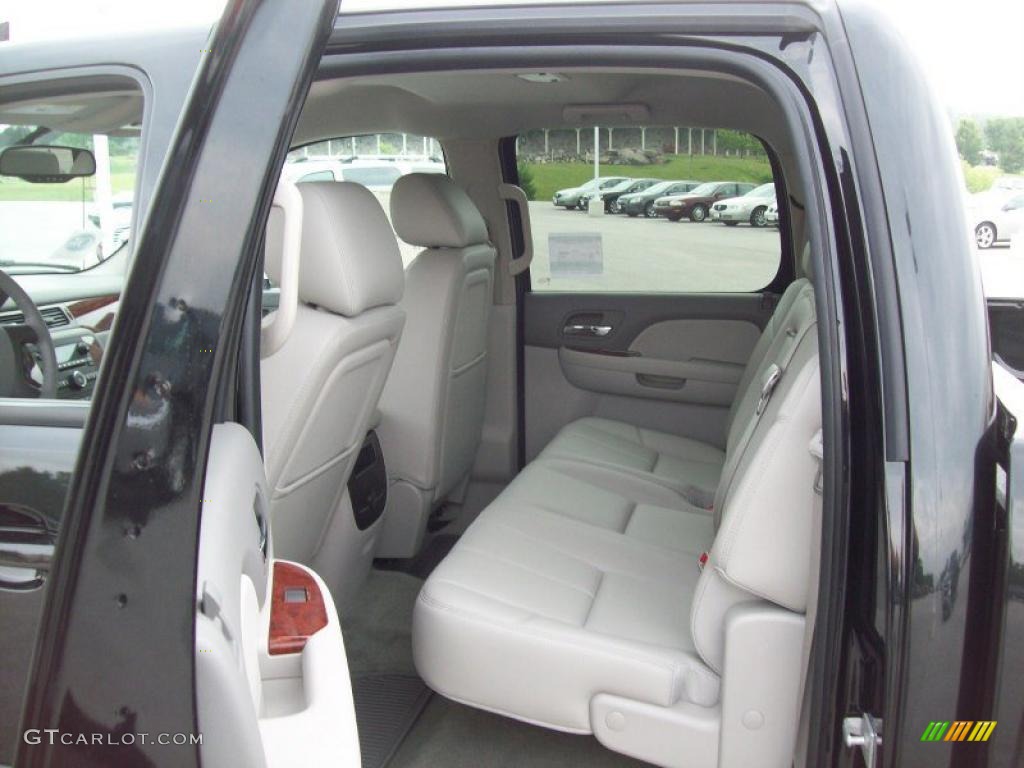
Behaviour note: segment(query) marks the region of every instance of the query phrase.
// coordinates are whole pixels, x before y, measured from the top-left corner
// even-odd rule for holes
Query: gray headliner
[[[760,136],[780,151],[784,148],[786,132],[779,108],[763,90],[733,75],[703,71],[607,68],[560,68],[557,72],[568,76],[567,81],[551,84],[527,83],[514,75],[539,70],[526,68],[511,70],[449,71],[351,77],[314,82],[292,143],[296,145],[339,136],[392,131],[432,136],[442,140],[452,138],[492,138],[513,135],[532,128],[585,127],[565,119],[564,108],[582,104],[645,104],[651,113],[645,124],[742,129]]]

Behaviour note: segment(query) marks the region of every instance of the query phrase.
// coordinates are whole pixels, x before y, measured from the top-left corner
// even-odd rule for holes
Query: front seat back
[[[349,520],[331,521],[351,512],[343,493],[394,358],[406,314],[397,305],[402,296],[404,280],[401,258],[395,236],[377,199],[364,187],[350,182],[310,182],[297,185],[301,193],[303,213],[296,317],[288,338],[279,349],[261,362],[264,446],[275,547],[279,556],[311,565],[330,529],[330,559],[318,558],[315,564],[333,590],[347,579],[345,549],[332,539],[359,533]],[[279,223],[272,218],[268,225],[266,271],[275,283],[280,279]]]
[[[488,324],[493,300],[495,250],[489,241],[485,220],[467,194],[446,175],[415,173],[400,178],[393,187],[390,206],[392,222],[401,240],[424,248],[406,270],[406,291],[401,304],[410,320],[381,401],[381,441],[391,483],[380,557],[411,557],[420,547],[429,513],[459,487],[472,468],[481,437],[486,398]]]

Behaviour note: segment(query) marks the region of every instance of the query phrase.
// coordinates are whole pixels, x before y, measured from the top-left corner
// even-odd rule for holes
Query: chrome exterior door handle
[[[0,589],[18,591],[37,589],[43,584],[51,568],[56,534],[48,528],[34,511],[12,505],[4,505],[4,521],[0,525]]]

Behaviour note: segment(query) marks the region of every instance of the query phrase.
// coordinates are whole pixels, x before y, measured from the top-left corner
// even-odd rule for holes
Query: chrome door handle
[[[609,325],[583,324],[568,324],[563,329],[563,335],[576,336],[605,337],[611,333],[613,327]]]
[[[15,505],[4,505],[5,521],[0,527],[0,589],[19,591],[36,589],[43,584],[50,570],[54,551],[55,533],[49,530],[38,514],[31,510]]]

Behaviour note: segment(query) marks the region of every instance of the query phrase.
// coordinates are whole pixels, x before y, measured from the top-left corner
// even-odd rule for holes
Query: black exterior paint
[[[118,329],[107,351],[104,378],[95,398],[69,494],[54,575],[49,588],[22,728],[56,728],[73,733],[196,733],[193,678],[196,545],[205,459],[219,379],[239,350],[239,330],[257,264],[257,248],[287,144],[337,9],[337,2],[293,4],[238,0],[228,4],[197,75],[138,244],[134,266],[122,297]],[[38,747],[20,746],[18,765],[110,765],[111,751],[44,743]],[[197,765],[196,748],[135,743],[112,758],[118,765]]]

